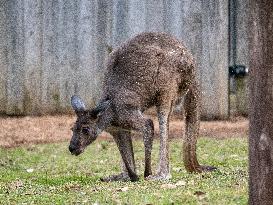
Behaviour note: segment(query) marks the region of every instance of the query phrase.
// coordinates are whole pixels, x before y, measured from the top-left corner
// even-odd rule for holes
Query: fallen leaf
[[[35,170],[31,168],[25,170],[29,173],[31,173]]]
[[[77,184],[69,184],[65,186],[65,189],[68,190],[72,190],[77,191],[81,189],[81,185]]]
[[[128,191],[129,188],[127,187],[121,187],[123,188],[119,188],[117,191],[125,192]]]
[[[182,180],[180,180],[174,184],[177,186],[185,186],[186,184],[186,182]]]
[[[201,195],[205,195],[207,193],[200,191],[195,191],[194,195],[200,196]]]
[[[161,188],[172,189],[176,188],[177,186],[174,184],[163,184],[162,183]]]
[[[179,172],[183,169],[180,167],[173,167],[173,169],[175,172]]]
[[[203,200],[206,196],[205,194],[207,193],[201,191],[197,191],[193,194],[196,195],[199,200]]]

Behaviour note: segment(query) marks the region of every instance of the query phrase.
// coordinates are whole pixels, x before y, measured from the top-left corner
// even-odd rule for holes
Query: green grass
[[[247,169],[247,139],[241,138],[220,140],[204,138],[200,138],[198,145],[198,153],[199,159],[202,164],[209,164],[218,167],[218,170],[211,173],[195,174],[190,174],[185,171],[182,162],[181,150],[182,144],[181,140],[176,139],[171,141],[170,150],[171,155],[172,179],[168,181],[145,181],[142,176],[139,182],[116,182],[106,183],[100,182],[99,178],[110,174],[114,174],[120,172],[120,159],[118,151],[114,142],[104,141],[99,141],[89,146],[83,154],[77,157],[70,155],[67,149],[67,143],[36,145],[28,147],[9,149],[0,149],[0,204],[219,204],[223,205],[232,204],[247,204],[247,182],[248,178]],[[138,140],[134,143],[138,173],[143,175],[143,158],[144,154],[142,141]],[[153,170],[155,170],[158,159],[159,142],[155,140],[153,152]]]

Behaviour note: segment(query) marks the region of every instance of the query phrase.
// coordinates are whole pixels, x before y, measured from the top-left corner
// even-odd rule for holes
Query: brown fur
[[[169,118],[176,99],[185,94],[186,135],[183,146],[184,162],[186,169],[191,172],[199,172],[213,168],[205,166],[200,166],[197,160],[196,153],[196,142],[199,131],[199,106],[200,96],[199,89],[196,77],[196,70],[192,56],[180,42],[169,35],[162,33],[154,33],[150,32],[140,34],[133,38],[111,53],[106,71],[101,101],[97,107],[88,111],[84,109],[79,112],[75,109],[78,116],[70,146],[72,153],[79,153],[98,136],[101,131],[107,129],[113,136],[119,148],[124,164],[124,173],[103,179],[107,181],[128,179],[128,177],[133,181],[137,180],[130,130],[137,130],[142,132],[145,146],[145,171],[144,176],[150,179],[166,179],[170,178],[169,156],[168,149]],[[156,175],[151,176],[151,152],[154,128],[152,120],[145,117],[142,113],[152,106],[156,106],[158,114],[160,133],[160,152],[158,169]],[[81,126],[88,126],[90,132],[80,140],[80,146],[76,146],[76,141],[81,138]]]

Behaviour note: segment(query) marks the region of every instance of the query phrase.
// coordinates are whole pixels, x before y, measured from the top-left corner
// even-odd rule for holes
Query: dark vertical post
[[[269,205],[273,205],[273,37],[272,33],[273,27],[273,0],[262,0],[260,1],[250,0],[250,15],[251,17],[249,22],[250,46],[250,82],[249,86],[250,90],[250,125],[249,148],[249,173],[250,177],[249,182],[249,204],[254,205],[254,204]]]

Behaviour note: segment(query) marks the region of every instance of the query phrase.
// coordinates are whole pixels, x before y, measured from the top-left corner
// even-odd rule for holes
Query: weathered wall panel
[[[101,84],[107,57],[110,50],[129,38],[143,31],[165,31],[177,36],[191,51],[196,59],[203,95],[202,108],[204,116],[211,117],[227,117],[228,90],[227,85],[227,30],[228,10],[226,1],[222,0],[212,1],[190,0],[185,1],[173,0],[101,0],[39,0],[35,1],[27,0],[3,0],[1,7],[1,14],[0,25],[1,39],[5,39],[6,43],[0,42],[0,66],[2,77],[0,81],[1,88],[0,95],[2,105],[0,112],[8,114],[37,114],[59,112],[66,112],[70,107],[70,96],[74,94],[81,95],[87,101],[89,106],[94,105],[99,98],[101,90]]]
[[[40,73],[41,73],[42,64],[41,48],[42,44],[41,31],[42,27],[41,26],[41,6],[42,6],[40,1],[35,1],[27,0],[25,2],[24,23],[25,21],[24,28],[24,40],[25,38],[24,47],[25,52],[24,61],[24,104],[25,104],[23,112],[36,114],[38,110],[39,112],[40,104],[41,89],[40,87],[41,77]]]
[[[88,1],[90,0],[83,0],[80,9],[79,25],[80,25],[78,38],[79,40],[79,64],[78,75],[77,79],[78,85],[77,91],[74,93],[81,96],[85,96],[85,100],[87,101],[89,106],[93,104],[94,106],[94,98],[97,98],[98,93],[93,92],[95,90],[94,88],[91,93],[90,87],[97,88],[97,83],[98,85],[97,78],[98,72],[97,68],[100,66],[99,59],[102,54],[102,46],[101,40],[105,36],[98,36],[97,32],[98,18],[99,18],[98,13],[98,8],[99,6],[96,0]]]
[[[93,98],[93,105],[100,97],[104,71],[106,64],[106,59],[107,59],[110,52],[112,51],[113,47],[111,39],[113,27],[112,25],[113,23],[112,17],[113,13],[113,2],[108,0],[101,0],[96,2],[98,2],[98,4],[97,27],[96,34],[97,32],[97,61],[98,63],[96,68],[95,69],[94,76],[91,75],[94,80],[95,83],[93,87],[93,93],[95,94]],[[90,81],[90,76],[89,79]]]
[[[6,17],[7,4],[0,4],[0,106],[0,113],[2,113],[6,112],[6,106],[7,102],[6,95],[6,88],[7,68],[8,55],[7,32],[7,26],[6,28],[7,22],[7,15]]]
[[[231,41],[230,46],[231,46],[230,50],[230,54],[231,56],[229,64],[231,65],[235,64],[240,65],[244,65],[248,67],[249,67],[249,52],[248,54],[249,46],[249,41],[248,37],[249,31],[248,23],[249,4],[249,0],[230,0],[230,33]]]
[[[142,32],[146,30],[145,20],[145,16],[146,8],[145,1],[141,0],[129,0],[129,6],[128,4],[129,10],[129,21],[128,23],[129,27],[129,31],[131,36]]]
[[[65,30],[63,26],[62,20],[65,21],[69,20],[63,17],[64,11],[64,7],[65,3],[61,1],[48,0],[50,1],[42,1],[41,24],[41,36],[42,40],[41,55],[42,60],[41,67],[41,92],[41,111],[44,112],[54,111],[60,108],[60,83],[59,85],[60,77],[60,73],[64,65],[63,54],[66,50],[66,42],[63,42],[66,40],[65,35],[71,32],[71,30]],[[63,73],[65,76],[69,76],[69,69],[63,69]]]
[[[24,114],[24,92],[25,94],[24,85],[24,80],[25,72],[24,68],[25,60],[24,62],[25,54],[24,44],[25,40],[25,27],[24,29],[25,21],[24,23],[25,4],[24,0],[12,1],[6,1],[7,8],[6,12],[6,16],[7,42],[7,48],[8,52],[7,59],[6,87],[6,103],[6,114]]]
[[[228,75],[227,71],[228,63],[228,18],[228,2],[223,0],[216,1],[212,0],[203,1],[202,8],[203,8],[202,17],[202,25],[203,27],[202,32],[203,36],[202,43],[203,47],[202,47],[201,72],[202,102],[202,115],[208,118],[223,118],[227,117],[228,109]]]
[[[149,31],[156,31],[161,32],[159,31],[164,31],[164,5],[163,0],[146,0],[146,4],[145,13],[144,12],[145,18],[146,30]]]
[[[128,18],[129,20],[128,9],[129,9],[128,4],[129,2],[126,0],[114,0],[113,7],[113,46],[116,47],[126,40],[127,38],[128,40],[129,34],[128,36],[129,29]]]

